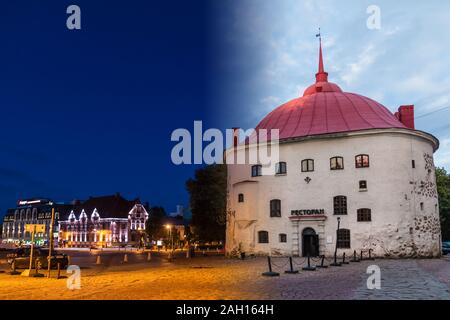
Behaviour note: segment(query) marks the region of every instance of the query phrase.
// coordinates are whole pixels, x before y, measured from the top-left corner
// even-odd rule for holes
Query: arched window
[[[287,172],[287,166],[286,162],[280,162],[276,164],[276,166],[275,171],[277,175],[284,174],[288,173]]]
[[[337,247],[340,248],[350,248],[350,230],[348,229],[339,229],[337,233]]]
[[[257,177],[262,175],[262,165],[254,165],[253,164],[251,173],[252,177]]]
[[[32,220],[36,220],[37,218],[37,208],[33,208],[32,213]]]
[[[355,158],[355,167],[358,168],[365,168],[369,167],[369,155],[361,154],[362,155],[357,155]]]
[[[367,208],[362,208],[357,210],[357,221],[360,222],[370,222],[371,220],[371,209]]]
[[[344,162],[343,157],[334,157],[330,158],[330,169],[333,170],[343,170],[344,168]]]
[[[304,159],[306,160],[302,160],[301,165],[301,171],[304,172],[313,172],[314,170],[314,160],[310,159]]]
[[[287,241],[287,235],[283,233],[279,234],[279,242],[282,243],[286,243]]]
[[[269,243],[269,235],[267,231],[259,231],[258,234],[258,243]]]
[[[20,220],[23,221],[21,220],[25,219],[25,211],[26,210],[22,209],[20,211]]]
[[[238,196],[238,201],[239,203],[243,203],[244,201],[244,194],[240,193]]]
[[[275,199],[270,201],[270,217],[281,217],[281,200],[277,199]]]
[[[345,196],[338,196],[334,197],[334,215],[347,215],[347,197]]]
[[[27,221],[31,219],[31,209],[28,208],[26,211],[26,216],[25,220],[27,220]]]
[[[16,210],[14,216],[14,220],[19,220],[19,210]]]

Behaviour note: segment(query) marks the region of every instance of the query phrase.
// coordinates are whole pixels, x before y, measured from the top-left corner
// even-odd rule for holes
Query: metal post
[[[361,250],[360,257],[360,261],[363,261],[363,250]]]
[[[308,252],[307,259],[307,267],[303,267],[302,269],[308,271],[315,271],[316,269],[316,267],[312,267],[310,263],[310,256]]]
[[[337,258],[338,240],[338,236],[340,228],[340,217],[337,217],[338,227],[337,225],[336,236],[335,252],[334,255],[334,262],[331,264],[329,265],[334,266],[342,266],[340,265],[342,264],[337,262]]]
[[[328,268],[328,266],[326,265],[324,265],[325,255],[323,255],[319,258],[321,258],[321,264],[315,267],[320,268]]]
[[[349,262],[346,262],[345,259],[346,256],[344,251],[343,255],[343,259],[342,264],[349,264]]]
[[[49,246],[48,265],[48,272],[47,277],[50,278],[51,266],[52,253],[53,245],[53,227],[55,215],[55,210],[53,206],[53,203],[51,203],[52,207],[51,214],[51,221],[49,229]]]
[[[288,274],[297,274],[298,272],[298,270],[294,270],[293,268],[293,264],[292,257],[289,257],[289,260],[290,270],[286,270],[285,273]]]
[[[262,273],[263,276],[268,276],[270,277],[279,276],[279,273],[275,272],[272,271],[271,258],[272,257],[268,256],[268,263],[269,271],[267,272]]]
[[[354,250],[353,257],[353,259],[349,261],[354,262],[359,262],[361,261],[357,259],[357,255],[356,250]]]

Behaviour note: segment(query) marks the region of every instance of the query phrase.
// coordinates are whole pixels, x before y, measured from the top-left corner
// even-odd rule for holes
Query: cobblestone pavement
[[[149,262],[142,259],[129,264],[106,266],[96,266],[92,263],[88,266],[82,266],[81,290],[67,290],[66,280],[38,278],[27,278],[0,274],[0,299],[200,299],[368,299],[450,299],[450,259],[418,260],[382,260],[368,261],[313,271],[302,271],[298,274],[284,274],[284,270],[288,269],[287,258],[274,258],[274,270],[281,273],[279,277],[263,277],[261,273],[267,271],[267,258],[251,258],[243,261],[218,257],[198,257],[191,259],[179,257],[173,262],[167,262],[163,256],[155,257]],[[368,290],[366,284],[368,276],[366,269],[373,264],[381,268],[381,290]],[[298,268],[302,259],[298,258],[294,260],[294,267]]]

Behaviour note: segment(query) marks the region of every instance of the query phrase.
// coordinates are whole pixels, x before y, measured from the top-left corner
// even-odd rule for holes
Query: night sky
[[[4,214],[7,208],[14,207],[18,198],[45,197],[60,201],[69,201],[119,192],[127,198],[139,197],[153,205],[163,205],[169,213],[174,211],[177,204],[188,205],[189,198],[185,188],[185,180],[192,176],[196,166],[173,166],[169,154],[174,144],[169,137],[175,128],[192,128],[194,119],[208,122],[207,101],[209,97],[209,81],[214,78],[209,75],[209,17],[207,1],[56,1],[10,1],[2,3],[0,16],[0,106],[1,110],[0,173],[0,215]],[[82,30],[73,31],[66,29],[66,9],[72,3],[81,7]]]

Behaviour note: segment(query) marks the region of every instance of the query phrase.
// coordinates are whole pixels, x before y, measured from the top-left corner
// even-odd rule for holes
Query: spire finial
[[[325,72],[324,67],[322,49],[321,34],[321,30],[319,26],[319,33],[315,36],[319,38],[319,61],[318,72],[316,75],[316,82],[327,82],[327,78],[328,74]]]

